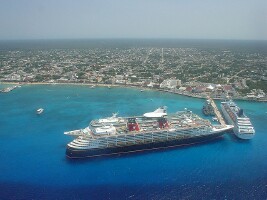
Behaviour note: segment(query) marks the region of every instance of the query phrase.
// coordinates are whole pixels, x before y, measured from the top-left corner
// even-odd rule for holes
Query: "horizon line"
[[[29,38],[5,39],[0,39],[0,42],[7,41],[37,41],[44,40],[42,41],[49,40],[208,40],[213,41],[217,40],[226,41],[267,41],[267,39],[236,39],[218,38],[186,38],[160,37],[150,37],[152,38],[144,37],[103,37],[100,38],[96,37],[93,37],[89,38]]]

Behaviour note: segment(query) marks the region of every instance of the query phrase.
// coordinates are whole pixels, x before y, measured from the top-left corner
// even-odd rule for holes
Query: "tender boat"
[[[42,108],[40,108],[36,110],[36,114],[40,115],[41,114],[43,113],[44,109]]]

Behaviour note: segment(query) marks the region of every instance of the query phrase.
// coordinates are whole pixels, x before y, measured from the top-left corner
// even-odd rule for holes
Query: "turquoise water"
[[[111,116],[112,112],[119,112],[119,116],[139,115],[153,110],[160,106],[165,105],[170,113],[187,108],[200,115],[204,100],[191,98],[172,94],[150,91],[141,92],[137,89],[113,88],[99,88],[91,89],[87,86],[64,86],[60,85],[30,86],[24,86],[5,94],[0,93],[0,193],[1,199],[182,199],[267,199],[267,103],[237,101],[238,105],[243,108],[255,127],[256,131],[256,137],[249,141],[240,141],[230,134],[226,134],[223,139],[203,144],[193,146],[146,153],[131,154],[101,159],[72,161],[65,158],[65,145],[73,139],[63,134],[64,131],[82,128],[86,127],[91,119]],[[36,109],[41,107],[45,109],[44,113],[38,117],[35,113]]]

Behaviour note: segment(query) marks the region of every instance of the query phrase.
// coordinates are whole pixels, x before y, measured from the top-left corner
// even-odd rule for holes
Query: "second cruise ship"
[[[253,126],[249,118],[245,115],[244,110],[239,107],[231,100],[229,100],[221,103],[221,107],[224,117],[228,123],[234,126],[233,130],[236,136],[241,139],[250,139],[254,137],[255,133],[254,127]]]

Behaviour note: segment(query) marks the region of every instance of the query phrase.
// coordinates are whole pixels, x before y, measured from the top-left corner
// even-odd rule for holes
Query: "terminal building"
[[[164,80],[160,85],[160,88],[164,88],[169,89],[176,88],[177,86],[181,86],[181,80],[177,79],[168,79]]]

